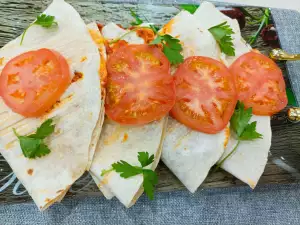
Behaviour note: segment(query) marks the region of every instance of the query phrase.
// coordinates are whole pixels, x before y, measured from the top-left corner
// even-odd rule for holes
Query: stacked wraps
[[[191,129],[168,116],[148,124],[139,126],[121,125],[104,117],[104,109],[106,74],[106,63],[107,57],[104,41],[118,39],[128,31],[111,22],[102,28],[102,35],[95,22],[86,26],[78,13],[68,4],[61,0],[54,0],[44,14],[53,15],[58,23],[58,27],[47,29],[37,26],[33,26],[28,30],[24,43],[20,46],[21,36],[6,45],[0,50],[0,57],[4,57],[4,63],[0,67],[1,71],[9,60],[24,52],[41,48],[49,48],[57,51],[67,59],[72,78],[79,73],[83,75],[79,79],[75,79],[52,110],[41,118],[27,118],[15,113],[0,98],[0,151],[41,211],[55,202],[62,199],[70,187],[85,171],[89,170],[95,182],[106,198],[110,199],[115,196],[127,207],[132,206],[143,192],[143,175],[138,175],[125,180],[118,173],[112,171],[102,176],[102,171],[110,168],[113,163],[123,160],[133,165],[138,165],[137,152],[147,152],[155,157],[153,163],[146,168],[155,170],[162,154],[162,160],[187,188],[190,192],[195,192],[205,179],[213,165],[226,156],[235,147],[236,141],[230,134],[230,124],[223,130],[216,134],[206,134]],[[186,11],[182,11],[163,27],[159,34],[169,34],[179,39],[183,47],[183,52],[184,59],[192,56],[206,56],[220,61],[229,67],[236,58],[252,50],[242,38],[237,21],[231,19],[224,15],[210,3],[204,2],[193,15]],[[237,152],[225,161],[222,168],[254,188],[263,172],[271,142],[270,118],[262,116],[253,116],[252,120],[257,122],[257,131],[263,135],[263,139],[243,143],[238,147]],[[24,157],[17,139],[13,132],[14,127],[20,135],[27,135],[35,132],[42,122],[49,118],[54,118],[56,129],[53,135],[46,140],[52,153],[44,157],[33,160]],[[233,40],[236,56],[228,57],[222,53],[216,41],[208,29],[225,21],[229,24],[234,31]],[[129,44],[145,44],[145,40],[139,37],[134,31],[121,38]]]
[[[181,12],[176,16],[166,25],[168,33],[174,36],[178,36],[183,45],[184,58],[191,56],[207,56],[223,62],[225,65],[229,66],[240,56],[252,50],[251,47],[244,41],[241,35],[238,23],[220,12],[213,4],[207,2],[203,2],[193,15],[185,11]],[[191,130],[183,125],[170,118],[168,125],[167,134],[164,142],[163,149],[162,160],[190,191],[194,192],[205,179],[211,167],[218,161],[222,159],[229,154],[237,142],[231,134],[229,141],[229,127],[224,131],[214,135],[210,135]],[[271,136],[270,117],[264,116],[253,116],[251,121],[257,121],[257,131],[263,135],[263,139],[258,139],[254,141],[248,141],[242,142],[235,153],[222,164],[222,168],[254,188],[263,172],[267,161],[268,152],[271,144]],[[221,52],[214,38],[208,29],[224,22],[227,22],[235,33],[233,36],[233,42],[235,50],[235,57],[227,56]],[[185,24],[190,24],[190,26],[185,26]]]

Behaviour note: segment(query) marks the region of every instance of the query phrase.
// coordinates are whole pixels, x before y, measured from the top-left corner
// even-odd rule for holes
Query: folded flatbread
[[[170,117],[168,123],[166,136],[163,145],[162,160],[167,166],[187,188],[192,193],[196,191],[197,189],[205,179],[212,166],[217,162],[224,152],[224,149],[228,141],[229,135],[229,128],[226,128],[217,134],[207,134],[193,130],[178,122]],[[182,11],[173,18],[162,28],[161,32],[166,33],[178,38],[180,40],[183,47],[183,54],[185,59],[191,56],[206,56],[221,61],[222,59],[222,54],[215,40],[211,34],[207,29],[199,29],[199,23],[193,15],[186,11]]]
[[[250,121],[257,121],[257,131],[263,135],[263,139],[257,139],[253,141],[242,141],[236,152],[223,163],[222,168],[250,186],[252,189],[256,186],[258,181],[262,174],[266,165],[268,157],[268,153],[271,145],[271,141],[272,133],[270,123],[270,116],[256,116],[254,115]],[[199,22],[201,29],[208,29],[223,22],[227,21],[235,33],[233,36],[233,41],[236,52],[236,56],[233,57],[223,56],[223,59],[227,65],[230,65],[241,55],[251,51],[251,47],[246,44],[245,40],[241,37],[241,33],[237,21],[230,18],[221,13],[213,4],[204,1],[194,14]],[[220,161],[230,153],[236,144],[236,140],[231,136],[227,147]]]
[[[110,199],[115,196],[127,207],[132,206],[143,192],[142,183],[143,185],[143,176],[139,175],[126,179],[122,178],[119,174],[113,171],[101,177],[102,170],[106,169],[110,169],[112,164],[118,161],[123,160],[130,164],[139,166],[138,157],[137,159],[138,152],[147,152],[151,155],[154,154],[155,158],[153,163],[147,167],[153,170],[157,167],[161,154],[161,144],[164,136],[167,118],[162,119],[143,126],[127,126],[118,124],[108,119],[105,119],[101,135],[96,150],[93,162],[91,167],[90,172],[95,182],[106,198]],[[102,34],[105,39],[111,40],[121,36],[128,31],[124,30],[112,22],[102,28]],[[132,32],[123,38],[130,44],[143,44],[144,40],[137,36],[135,32]]]
[[[101,91],[99,71],[100,65],[100,57],[98,49],[92,39],[84,22],[74,8],[62,0],[54,0],[52,4],[46,9],[45,14],[54,16],[59,26],[47,29],[39,26],[32,26],[27,32],[23,43],[20,47],[20,36],[6,45],[0,50],[0,57],[4,57],[4,63],[0,67],[0,71],[10,59],[24,52],[41,48],[47,48],[55,50],[64,56],[68,61],[72,75],[76,71],[83,74],[82,78],[72,83],[52,110],[41,118],[27,118],[15,113],[0,99],[0,151],[35,202],[39,209],[43,210],[62,198],[73,183],[84,173],[92,159],[101,128],[101,104]],[[20,135],[27,135],[36,131],[37,127],[48,118],[53,118],[57,128],[54,133],[47,138],[46,142],[52,152],[42,158],[30,159],[24,157],[19,142],[13,132],[14,127]]]

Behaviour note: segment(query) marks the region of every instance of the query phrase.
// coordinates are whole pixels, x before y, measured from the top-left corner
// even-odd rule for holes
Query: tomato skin
[[[181,64],[174,75],[176,88],[176,102],[170,113],[171,116],[181,123],[192,129],[209,134],[216,134],[226,127],[234,111],[237,101],[237,95],[233,77],[230,73],[227,67],[220,62],[207,57],[195,56],[186,59],[183,64]]]
[[[7,106],[11,108],[13,111],[26,117],[38,117],[42,115],[52,107],[65,91],[71,82],[71,78],[69,66],[65,58],[57,52],[49,49],[38,49],[40,50],[26,52],[12,59],[6,64],[1,73],[0,80],[0,94]]]
[[[282,72],[275,62],[269,58],[259,53],[255,52],[249,52],[239,57],[230,67],[230,71],[234,76],[238,94],[238,99],[244,103],[246,108],[253,107],[253,114],[257,115],[266,116],[270,116],[278,112],[284,108],[287,104],[288,100],[287,99],[285,82],[283,78]]]
[[[116,122],[127,125],[141,125],[149,123],[153,121],[158,120],[167,115],[175,103],[175,86],[173,78],[170,73],[170,63],[158,47],[146,45],[127,45],[119,48],[108,58],[107,65],[108,74],[107,91],[105,106],[107,116]]]

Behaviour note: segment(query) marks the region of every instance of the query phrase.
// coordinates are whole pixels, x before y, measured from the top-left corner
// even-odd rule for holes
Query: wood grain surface
[[[293,124],[289,122],[286,117],[286,112],[283,111],[272,117],[272,123],[273,137],[269,160],[264,173],[259,184],[282,183],[293,183],[299,180],[300,174],[298,171],[300,168],[300,124]],[[106,2],[95,0],[89,0],[85,1],[79,0],[68,0],[81,15],[86,22],[97,21],[101,23],[105,23],[111,21],[127,26],[132,19],[129,12],[130,7],[134,9],[150,21],[159,24],[164,24],[179,11],[178,5],[163,5],[122,3]],[[22,32],[35,17],[44,10],[51,1],[49,0],[0,0],[0,47],[21,34]],[[162,162],[158,167],[159,183],[156,190],[161,191],[169,191],[183,189],[184,187],[178,180],[166,167]],[[246,185],[224,171],[220,171],[209,175],[204,183],[199,189],[210,187],[225,187],[239,185]],[[80,180],[75,183],[68,194],[68,196],[75,195],[101,195],[96,186],[89,175],[85,174]],[[19,202],[30,200],[30,197],[26,193],[20,195],[12,194],[17,181],[16,179],[4,192],[0,193],[0,203]],[[11,169],[0,155],[0,188],[10,177],[4,179],[7,175],[11,173]],[[252,34],[257,30],[258,26],[248,24],[242,31],[244,37],[246,38]],[[270,50],[270,47],[266,46],[260,38],[254,47],[267,54]],[[260,13],[259,9],[249,9],[255,14]],[[22,186],[19,187],[17,194],[24,190]],[[285,73],[284,63],[279,65]],[[288,87],[289,82],[286,80]],[[155,3],[163,3],[158,1]]]

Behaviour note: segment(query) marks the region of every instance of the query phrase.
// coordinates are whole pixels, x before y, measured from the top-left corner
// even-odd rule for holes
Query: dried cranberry
[[[273,24],[270,24],[264,28],[263,29],[260,34],[265,43],[266,43],[272,47],[274,48],[278,48],[280,47],[279,44],[278,37],[276,29]]]
[[[246,21],[245,16],[241,10],[237,8],[224,8],[226,9],[222,9],[221,12],[227,16],[233,19],[236,19],[238,22],[241,30],[242,29],[245,27]]]

